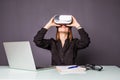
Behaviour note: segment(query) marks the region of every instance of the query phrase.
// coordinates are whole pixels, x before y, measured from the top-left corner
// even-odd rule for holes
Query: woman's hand
[[[54,23],[54,17],[52,17],[49,21],[44,27],[44,28],[48,29],[53,26],[61,26],[59,25]]]
[[[82,28],[80,26],[80,25],[75,18],[75,17],[72,16],[73,21],[72,22],[72,23],[66,26],[74,27],[78,29]]]

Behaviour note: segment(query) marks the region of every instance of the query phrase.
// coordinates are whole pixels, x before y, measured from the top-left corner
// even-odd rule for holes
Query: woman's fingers
[[[75,27],[80,25],[77,21],[73,15],[72,18],[73,20],[71,24],[67,25],[68,26]]]

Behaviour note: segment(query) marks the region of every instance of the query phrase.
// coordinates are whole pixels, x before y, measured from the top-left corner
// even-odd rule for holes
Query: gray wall
[[[78,52],[78,63],[81,64],[91,63],[95,64],[114,65],[120,65],[120,57],[119,59],[120,53],[120,35],[119,37],[120,31],[120,0],[0,0],[0,65],[8,65],[8,64],[3,46],[2,42],[5,41],[23,41],[25,40],[30,41],[32,48],[35,61],[37,65],[47,66],[50,65],[51,59],[51,55],[49,51],[36,47],[34,43],[33,42],[33,38],[37,31],[45,25],[53,15],[58,14],[72,14],[85,29],[88,32],[91,39],[91,43],[89,47],[85,49]],[[55,28],[51,28],[46,34],[46,38],[54,37],[55,35],[56,30]],[[74,37],[78,37],[78,35],[77,30],[73,28]]]

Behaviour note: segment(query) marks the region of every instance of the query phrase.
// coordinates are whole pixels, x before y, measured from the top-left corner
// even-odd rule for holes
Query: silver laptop
[[[37,70],[38,69],[35,65],[35,63],[32,52],[31,48],[30,43],[29,41],[21,41],[17,42],[3,42],[3,43],[5,50],[9,65],[11,68],[21,69],[30,70]],[[39,68],[41,68],[40,66]]]

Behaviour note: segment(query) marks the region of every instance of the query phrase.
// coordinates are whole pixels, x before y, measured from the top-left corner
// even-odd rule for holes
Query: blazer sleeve
[[[75,44],[76,47],[80,49],[82,49],[88,47],[90,43],[90,39],[88,34],[84,29],[83,27],[82,29],[78,29],[79,35],[80,35],[80,39],[76,39]]]
[[[47,31],[47,29],[43,28],[41,28],[41,30],[37,32],[37,33],[34,38],[34,40],[33,40],[36,45],[37,46],[41,48],[47,49],[50,50],[51,48],[50,44],[51,46],[51,39],[44,39],[44,37]]]

